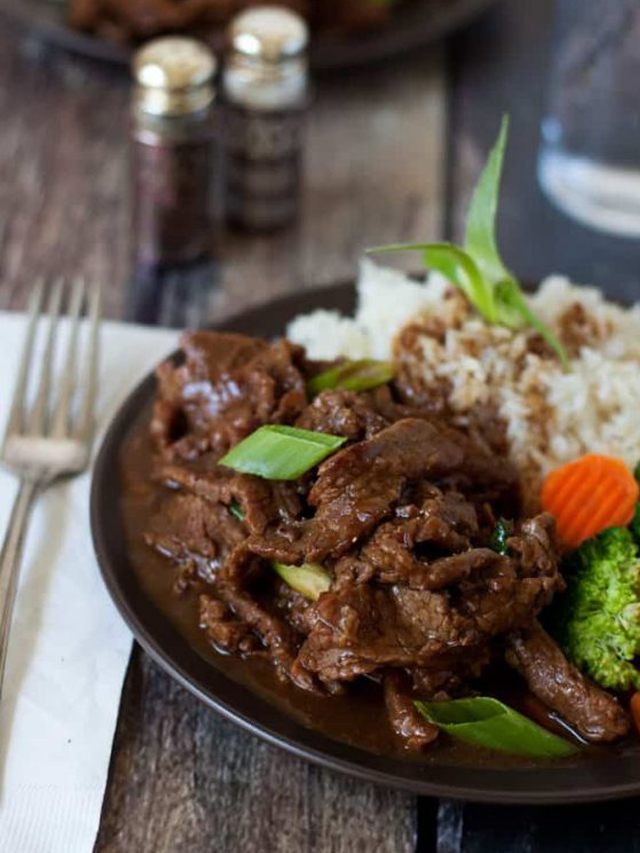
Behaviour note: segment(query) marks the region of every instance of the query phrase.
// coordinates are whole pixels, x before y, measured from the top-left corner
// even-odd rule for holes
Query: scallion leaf
[[[466,252],[474,258],[489,281],[497,281],[510,276],[500,256],[496,241],[496,219],[503,164],[509,129],[509,118],[505,115],[502,120],[498,138],[490,154],[473,193],[467,216],[464,248]]]
[[[344,390],[357,392],[371,389],[387,383],[395,377],[395,370],[392,363],[367,359],[355,361],[346,361],[310,379],[307,384],[307,392],[312,397],[324,390]]]
[[[234,447],[220,460],[220,464],[238,471],[262,477],[271,480],[296,480],[336,450],[345,442],[347,438],[281,425],[264,425]]]
[[[513,535],[514,526],[513,522],[503,518],[499,518],[489,541],[489,547],[499,554],[504,555],[508,554],[507,539]]]
[[[498,250],[496,238],[496,216],[502,169],[508,134],[508,117],[504,116],[499,135],[475,188],[468,213],[464,247],[458,247],[447,243],[431,244],[418,243],[408,244],[396,244],[374,248],[369,252],[389,252],[403,250],[418,250],[422,252],[426,266],[441,273],[464,293],[481,316],[489,323],[502,325],[516,329],[528,324],[539,332],[558,356],[565,368],[569,369],[569,361],[562,345],[530,308],[518,282],[505,266]]]
[[[575,745],[545,729],[496,699],[489,697],[474,697],[466,699],[438,702],[415,701],[416,708],[427,720],[459,740],[491,749],[534,758],[559,758],[576,754],[579,750]]]
[[[229,512],[238,520],[243,522],[245,515],[242,509],[237,501],[233,500],[228,506]]]
[[[278,574],[290,587],[313,601],[317,601],[321,594],[329,589],[331,584],[331,578],[320,565],[311,563],[298,566],[290,565],[274,562],[273,567]]]
[[[500,307],[501,321],[504,325],[512,326],[512,322],[507,322],[507,319],[519,315],[525,323],[536,329],[556,354],[565,368],[570,369],[568,357],[560,342],[530,308],[516,281],[512,279],[507,279],[500,282],[496,285],[497,302]]]

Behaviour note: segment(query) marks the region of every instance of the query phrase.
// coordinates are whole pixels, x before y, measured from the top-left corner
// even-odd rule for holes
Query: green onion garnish
[[[289,565],[273,562],[273,568],[278,574],[290,587],[313,601],[317,601],[321,594],[330,588],[331,578],[320,565],[310,563],[299,566]]]
[[[494,698],[488,697],[474,697],[466,699],[438,702],[415,701],[416,708],[427,720],[445,731],[453,737],[469,743],[504,752],[536,758],[558,758],[576,754],[579,750],[575,745],[545,729]]]
[[[358,392],[368,390],[387,383],[393,379],[395,375],[393,363],[368,359],[355,361],[347,361],[316,376],[309,380],[307,384],[307,392],[311,398],[324,390],[344,390]]]
[[[497,522],[494,530],[489,540],[488,546],[497,553],[506,556],[508,552],[507,541],[509,537],[513,536],[514,528],[513,522],[501,517]]]
[[[244,512],[238,502],[234,500],[232,500],[228,507],[229,511],[234,517],[240,521],[244,520],[245,516]]]
[[[340,447],[347,439],[343,437],[286,426],[276,425],[267,425],[261,427],[234,447],[220,460],[220,464],[240,472],[251,474],[271,480],[296,480]]]
[[[369,252],[390,252],[404,250],[417,250],[423,253],[424,262],[427,267],[440,272],[464,293],[478,312],[488,323],[503,325],[513,329],[528,325],[536,329],[558,356],[565,368],[570,368],[565,349],[553,334],[531,310],[518,282],[502,261],[496,242],[496,215],[504,156],[508,134],[508,117],[504,116],[499,136],[476,186],[468,212],[464,248],[447,243],[397,244],[370,249]]]

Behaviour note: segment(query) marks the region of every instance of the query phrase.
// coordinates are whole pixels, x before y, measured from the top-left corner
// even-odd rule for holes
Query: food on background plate
[[[640,457],[640,436],[633,425],[640,400],[640,312],[608,304],[600,294],[555,277],[527,298],[499,258],[494,231],[495,210],[506,135],[505,125],[474,195],[464,248],[443,244],[419,246],[428,265],[439,268],[421,283],[366,261],[360,274],[358,311],[353,319],[322,311],[293,321],[287,339],[271,343],[233,334],[191,332],[182,337],[183,361],[161,365],[151,431],[156,447],[151,479],[155,490],[144,539],[174,567],[176,594],[199,599],[199,626],[216,649],[230,655],[269,660],[282,683],[326,699],[326,707],[365,680],[379,686],[389,724],[404,747],[422,751],[449,737],[474,746],[544,760],[572,756],[587,744],[615,742],[629,732],[628,691],[640,686],[635,660],[640,644],[638,489],[630,469]],[[543,482],[554,484],[552,471],[575,461],[569,475],[559,471],[549,505],[563,523],[561,494],[589,486],[615,498],[594,527],[568,527],[587,536],[578,549],[557,537],[554,514],[543,511]],[[593,453],[609,457],[594,467]],[[381,700],[370,714],[384,714]]]
[[[248,7],[258,5],[254,0],[69,0],[69,21],[74,28],[100,35],[114,41],[131,44],[162,34],[186,33],[203,36],[222,30],[236,14]],[[314,29],[326,31],[355,32],[382,25],[388,20],[391,8],[402,0],[282,0],[282,4],[303,15]]]

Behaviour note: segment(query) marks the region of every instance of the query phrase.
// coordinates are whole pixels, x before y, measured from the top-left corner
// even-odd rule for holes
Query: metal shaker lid
[[[250,8],[234,17],[229,29],[229,37],[232,50],[250,59],[274,64],[299,57],[306,51],[309,40],[309,32],[306,23],[299,15],[287,8],[275,5],[264,5]]]
[[[216,58],[211,50],[197,39],[169,36],[150,41],[135,53],[133,61],[133,72],[136,83],[136,106],[144,112],[154,115],[179,115],[201,110],[212,102],[215,92],[213,83],[217,68]]]

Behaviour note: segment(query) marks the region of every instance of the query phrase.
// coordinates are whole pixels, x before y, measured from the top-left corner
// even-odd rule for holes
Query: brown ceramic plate
[[[466,24],[496,0],[408,0],[396,10],[387,26],[358,36],[341,37],[337,35],[323,34],[313,41],[311,58],[313,68],[320,70],[355,66],[390,57],[435,41]],[[131,50],[101,39],[72,30],[66,24],[65,4],[59,0],[0,0],[0,10],[24,25],[43,38],[78,53],[118,64],[128,64]],[[213,47],[220,47],[220,39],[213,37]]]
[[[501,803],[559,803],[610,799],[640,794],[640,743],[566,763],[519,767],[459,766],[435,755],[426,763],[374,754],[335,740],[294,720],[268,701],[232,679],[197,652],[142,591],[130,562],[123,530],[118,465],[118,456],[142,409],[149,405],[155,391],[155,378],[151,374],[132,392],[109,428],[95,466],[91,498],[91,525],[96,552],[104,580],[118,609],[143,647],[168,673],[207,704],[252,733],[314,762],[374,782],[403,788],[422,795]],[[289,296],[244,313],[218,328],[267,337],[282,334],[288,321],[297,314],[321,307],[352,312],[354,305],[354,286],[342,285]]]

